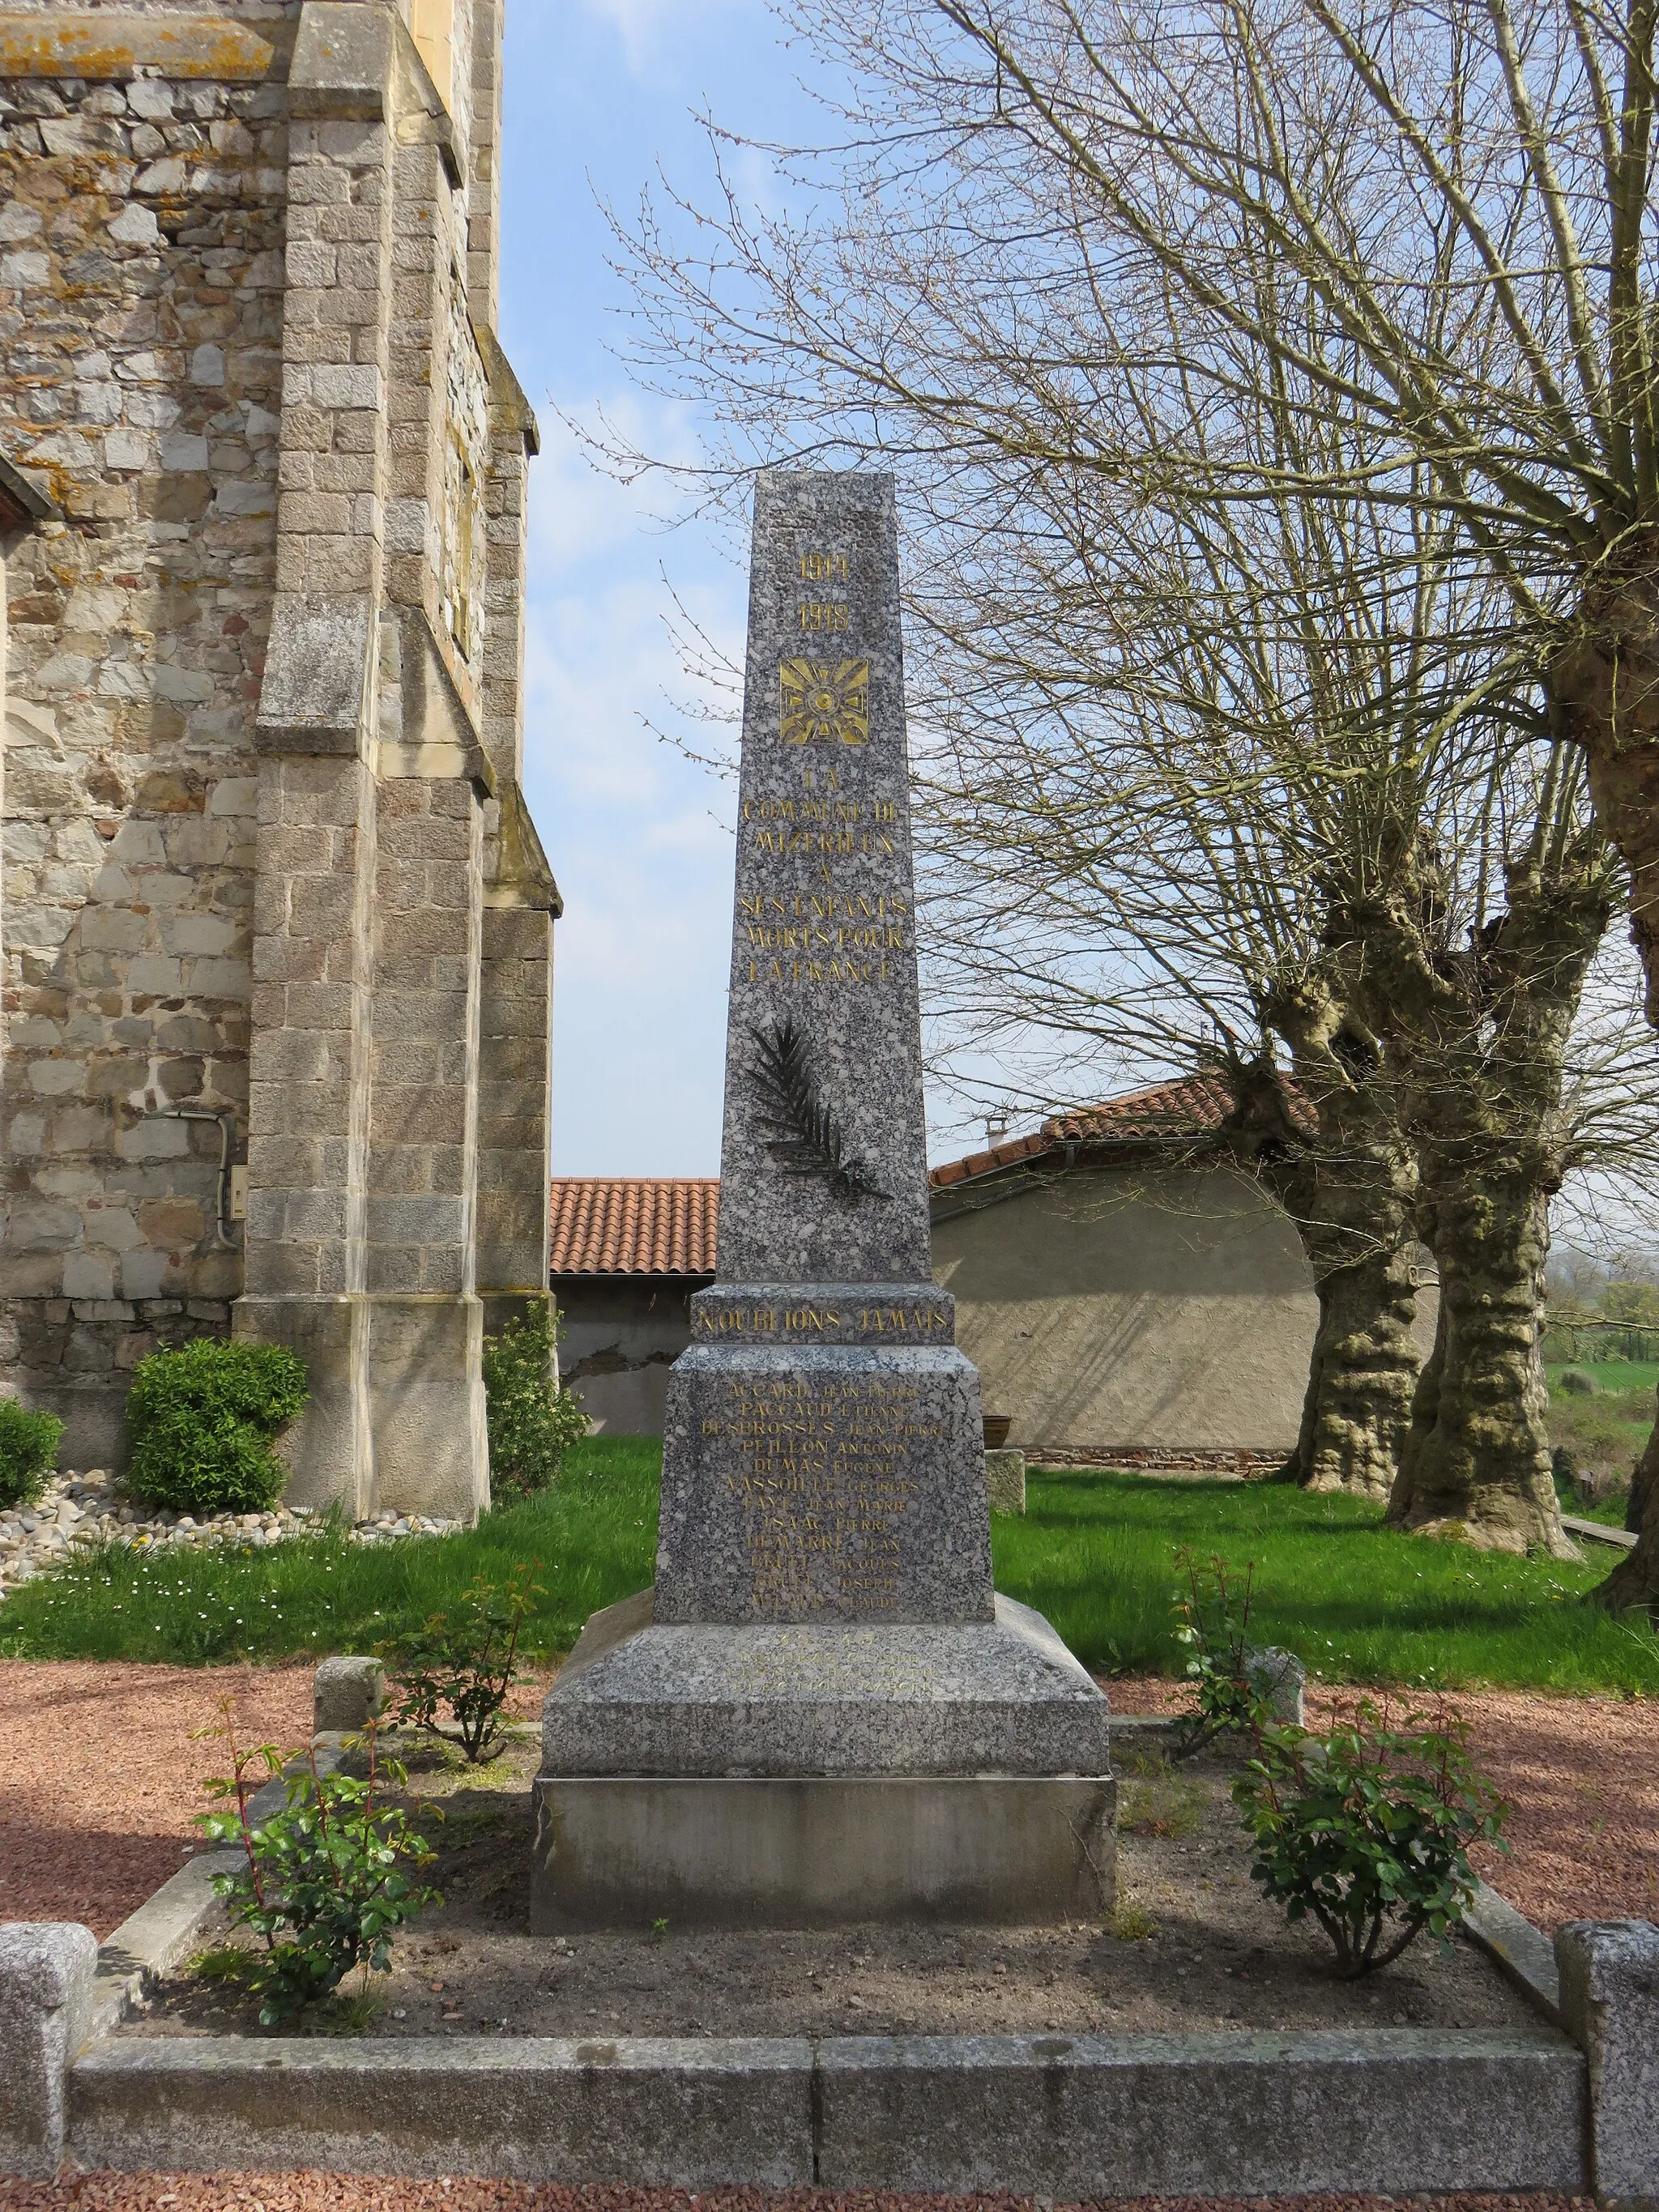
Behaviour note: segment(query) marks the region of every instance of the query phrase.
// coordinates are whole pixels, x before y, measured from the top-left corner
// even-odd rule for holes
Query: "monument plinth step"
[[[531,1923],[537,1935],[605,1926],[760,1926],[803,1928],[918,1919],[1015,1926],[1097,1919],[1115,1903],[1115,1783],[1109,1778],[1014,1776],[544,1777],[538,1778]]]
[[[649,1590],[593,1616],[544,1706],[543,1779],[558,1776],[1106,1776],[1109,1770],[1108,1701],[1048,1622],[1034,1611],[999,1595],[993,1622],[902,1626],[656,1624]]]

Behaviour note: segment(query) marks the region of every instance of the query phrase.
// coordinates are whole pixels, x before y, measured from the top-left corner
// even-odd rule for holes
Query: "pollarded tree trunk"
[[[1441,1328],[1428,1400],[1416,1410],[1389,1516],[1397,1526],[1464,1539],[1483,1548],[1577,1556],[1563,1529],[1551,1474],[1540,1350],[1549,1206],[1571,1155],[1561,1095],[1568,1043],[1587,971],[1609,919],[1612,889],[1604,844],[1593,830],[1560,835],[1545,811],[1527,854],[1505,867],[1506,908],[1473,934],[1467,951],[1435,943],[1431,901],[1413,945],[1408,915],[1399,948],[1381,947],[1410,1058],[1403,1117],[1419,1140],[1421,1225],[1438,1265]]]
[[[1419,1353],[1413,1333],[1416,1294],[1410,1251],[1416,1240],[1409,1231],[1396,1248],[1379,1251],[1358,1266],[1340,1267],[1315,1279],[1321,1308],[1297,1451],[1297,1478],[1304,1487],[1319,1491],[1344,1491],[1385,1501],[1396,1477],[1419,1374]]]
[[[1462,1538],[1483,1549],[1577,1556],[1562,1528],[1551,1471],[1540,1335],[1542,1283],[1548,1248],[1547,1210],[1553,1180],[1522,1160],[1489,1160],[1425,1163],[1425,1225],[1439,1267],[1440,1307],[1435,1354],[1425,1370],[1388,1516],[1394,1524],[1424,1534]]]
[[[1303,1486],[1387,1499],[1395,1475],[1419,1362],[1413,1332],[1416,1300],[1413,1267],[1416,1163],[1380,1091],[1313,1064],[1303,1029],[1304,1066],[1299,1097],[1293,1104],[1279,1072],[1261,1065],[1230,1070],[1235,1101],[1235,1139],[1298,1230],[1320,1307],[1296,1450],[1287,1469]]]
[[[1638,1539],[1636,1547],[1626,1554],[1611,1576],[1592,1593],[1593,1599],[1615,1613],[1644,1607],[1659,1619],[1659,1396],[1656,1393],[1656,1425],[1634,1474],[1626,1526]]]
[[[1373,1158],[1344,1177],[1341,1162],[1321,1162],[1317,1178],[1318,1216],[1297,1224],[1312,1267],[1320,1309],[1296,1456],[1296,1477],[1304,1487],[1388,1498],[1395,1479],[1418,1377],[1419,1353],[1412,1329],[1417,1305],[1413,1258],[1416,1241],[1407,1189],[1385,1171],[1390,1164]],[[1332,1198],[1360,1217],[1331,1234]]]
[[[1584,596],[1576,635],[1550,670],[1550,702],[1560,732],[1584,750],[1596,818],[1630,870],[1631,936],[1642,957],[1647,981],[1647,1018],[1659,1030],[1659,530],[1629,531]]]
[[[1644,962],[1648,1020],[1659,1029],[1659,533],[1650,528],[1629,532],[1606,574],[1585,593],[1578,633],[1550,671],[1552,702],[1563,733],[1584,748],[1596,817],[1626,863],[1631,878],[1631,936]],[[1639,1543],[1594,1595],[1614,1611],[1645,1607],[1659,1619],[1659,1425],[1657,1421],[1633,1481],[1629,1522]]]

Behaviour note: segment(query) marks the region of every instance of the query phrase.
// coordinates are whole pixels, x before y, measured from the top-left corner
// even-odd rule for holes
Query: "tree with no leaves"
[[[737,431],[737,469],[763,451],[875,456],[898,468],[929,532],[994,532],[1042,477],[1095,487],[1130,510],[1180,501],[1215,512],[1289,497],[1430,510],[1504,602],[1492,649],[1512,696],[1541,684],[1557,733],[1583,749],[1600,817],[1626,858],[1655,1020],[1659,916],[1659,607],[1649,200],[1654,9],[1510,9],[1506,0],[1383,7],[1350,19],[1328,0],[1221,0],[1173,18],[1145,0],[823,0],[799,23],[818,50],[853,66],[859,88],[834,167],[834,210],[755,218],[729,193],[703,258],[645,220],[632,259],[643,315],[638,357],[722,410]],[[1269,389],[1307,428],[1288,452],[1225,434],[1238,395]],[[1491,1023],[1474,966],[1452,991]],[[1654,1587],[1659,1526],[1638,1556]],[[1321,454],[1317,429],[1329,421],[1351,430]],[[1440,1039],[1439,1015],[1416,1025],[1417,1039]]]

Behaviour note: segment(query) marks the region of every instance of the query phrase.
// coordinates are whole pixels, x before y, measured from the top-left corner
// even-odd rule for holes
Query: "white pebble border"
[[[204,1521],[164,1510],[152,1517],[123,1494],[117,1480],[104,1469],[60,1474],[53,1478],[38,1504],[0,1509],[0,1592],[67,1562],[78,1552],[107,1540],[136,1549],[172,1550],[222,1546],[261,1548],[315,1529],[321,1516],[312,1508],[281,1506],[264,1513],[221,1514]],[[356,1544],[378,1544],[412,1536],[451,1534],[465,1526],[459,1520],[386,1513],[349,1528],[346,1540]]]

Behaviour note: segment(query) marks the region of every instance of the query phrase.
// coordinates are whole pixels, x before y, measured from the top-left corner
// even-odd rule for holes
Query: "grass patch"
[[[1346,1498],[1303,1492],[1291,1485],[1160,1480],[1094,1470],[1035,1470],[1028,1478],[1026,1516],[993,1518],[997,1587],[1045,1613],[1082,1661],[1099,1674],[1179,1674],[1182,1663],[1172,1637],[1173,1547],[1182,1544],[1257,1567],[1253,1635],[1297,1652],[1312,1674],[1335,1683],[1473,1688],[1485,1686],[1659,1694],[1659,1641],[1649,1626],[1573,1601],[1606,1577],[1615,1560],[1608,1551],[1575,1565],[1475,1553],[1465,1547],[1401,1534],[1383,1528],[1382,1507]]]
[[[591,1438],[572,1449],[558,1484],[529,1501],[487,1515],[473,1531],[363,1547],[330,1528],[274,1547],[143,1552],[111,1545],[91,1551],[60,1572],[36,1577],[0,1605],[0,1656],[34,1659],[82,1658],[198,1664],[368,1651],[380,1638],[416,1629],[433,1613],[453,1603],[480,1570],[501,1581],[516,1565],[539,1560],[535,1579],[546,1590],[526,1620],[520,1647],[527,1659],[565,1652],[591,1613],[648,1584],[653,1573],[660,1447],[654,1440]]]
[[[1293,1650],[1325,1680],[1373,1685],[1523,1687],[1659,1694],[1659,1640],[1650,1627],[1574,1601],[1611,1571],[1611,1552],[1571,1565],[1491,1555],[1387,1531],[1378,1506],[1278,1485],[1158,1481],[1127,1474],[1034,1469],[1028,1480],[1028,1513],[993,1518],[997,1587],[1045,1613],[1084,1662],[1100,1674],[1179,1674],[1182,1657],[1172,1638],[1173,1549],[1182,1543],[1257,1567],[1256,1635]],[[487,1516],[473,1532],[374,1547],[350,1547],[329,1531],[270,1549],[146,1555],[110,1547],[25,1585],[0,1607],[0,1656],[206,1663],[362,1651],[453,1601],[480,1569],[496,1576],[535,1559],[546,1592],[526,1622],[523,1650],[532,1659],[562,1655],[592,1611],[646,1586],[653,1575],[660,1447],[654,1440],[592,1438],[574,1449],[552,1491]]]
[[[1127,1780],[1121,1784],[1118,1808],[1118,1826],[1131,1832],[1178,1840],[1196,1832],[1201,1822],[1206,1800],[1202,1784],[1162,1763],[1144,1771],[1142,1778]]]

